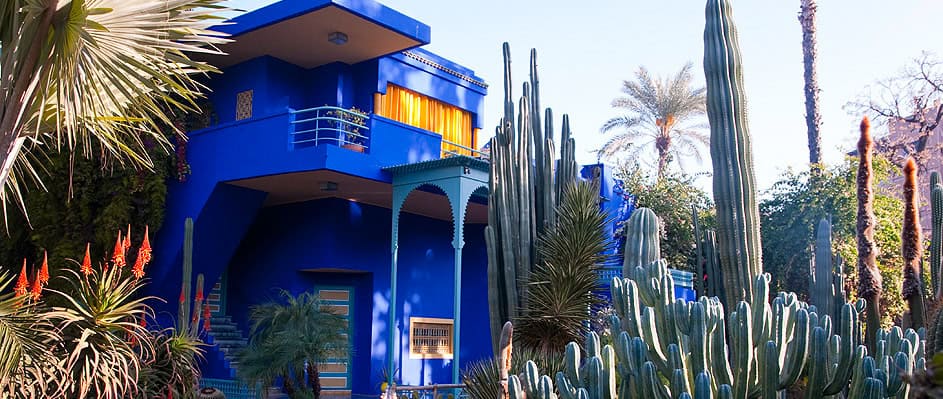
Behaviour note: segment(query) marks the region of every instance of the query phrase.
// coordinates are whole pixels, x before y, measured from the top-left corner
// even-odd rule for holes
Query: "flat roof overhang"
[[[305,68],[311,68],[336,62],[354,64],[430,43],[431,31],[427,25],[371,0],[283,0],[265,7],[236,17],[212,29],[228,34],[233,41],[219,47],[227,56],[198,54],[193,56],[221,69],[258,57],[268,55]],[[347,36],[346,44],[336,44],[329,41],[328,36],[334,32],[340,32]]]

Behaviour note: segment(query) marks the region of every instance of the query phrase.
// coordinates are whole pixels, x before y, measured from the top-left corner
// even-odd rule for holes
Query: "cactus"
[[[925,308],[922,285],[921,273],[922,253],[921,230],[919,219],[919,206],[918,193],[916,187],[916,165],[913,158],[908,158],[904,167],[904,176],[903,197],[905,204],[904,218],[902,236],[902,253],[904,260],[904,277],[902,289],[902,295],[907,302],[911,317],[912,327],[917,328],[925,327]]]
[[[882,291],[882,278],[876,262],[877,250],[874,234],[876,219],[873,208],[874,194],[872,183],[873,170],[871,165],[873,148],[873,141],[870,134],[870,121],[864,116],[860,125],[860,136],[857,146],[859,157],[859,164],[857,174],[857,216],[856,233],[858,256],[857,270],[858,280],[858,296],[866,300],[866,309],[867,319],[865,333],[865,343],[870,352],[876,351],[876,333],[880,328],[880,302]]]
[[[878,350],[871,356],[858,340],[860,329],[859,314],[864,308],[864,302],[842,304],[839,322],[833,323],[831,317],[817,314],[814,308],[800,301],[791,293],[780,293],[769,299],[769,274],[760,275],[754,281],[751,301],[740,301],[729,317],[717,298],[703,297],[694,303],[672,298],[673,284],[664,260],[643,267],[637,267],[630,278],[614,279],[611,287],[616,313],[612,318],[613,344],[602,346],[596,333],[587,334],[583,357],[578,344],[571,343],[566,346],[563,369],[557,372],[554,379],[538,375],[536,364],[530,364],[522,377],[510,376],[511,398],[551,398],[555,382],[560,399],[676,398],[778,398],[784,389],[797,384],[805,375],[807,398],[833,397],[847,391],[849,398],[907,397],[909,390],[905,376],[925,368],[922,333],[896,327],[876,334]]]
[[[700,228],[698,213],[696,207],[692,206],[692,216],[694,233],[696,258],[693,285],[697,296],[703,296],[707,295],[706,291],[704,278],[706,274],[706,269],[704,252],[704,246],[701,240],[702,234]]]
[[[810,296],[811,302],[817,309],[819,314],[827,314],[834,319],[836,315],[832,311],[835,300],[833,289],[833,273],[831,243],[831,225],[827,219],[821,219],[818,225],[814,249],[813,264],[814,265],[810,281]]]
[[[190,313],[192,277],[193,228],[193,219],[188,217],[185,221],[185,227],[183,247],[182,277],[181,292],[179,300],[177,327],[184,328],[190,324]]]
[[[536,238],[555,223],[555,209],[566,187],[576,180],[575,145],[570,133],[568,116],[563,117],[561,155],[559,170],[555,173],[554,146],[552,138],[552,112],[548,108],[542,126],[540,116],[539,82],[536,67],[536,52],[532,49],[530,63],[530,82],[524,84],[524,94],[519,102],[519,111],[516,116],[513,100],[509,44],[503,45],[504,61],[504,115],[491,142],[491,169],[489,187],[489,221],[485,234],[488,256],[489,302],[493,346],[497,348],[502,324],[517,317],[519,310],[526,307],[528,277],[536,261]]]
[[[832,320],[838,321],[842,305],[847,301],[844,289],[844,278],[842,261],[841,257],[835,257],[833,262],[831,231],[831,223],[826,219],[821,219],[818,226],[814,249],[814,255],[811,260],[812,266],[810,285],[811,301],[820,315],[829,315]]]
[[[719,298],[723,303],[726,299],[724,290],[722,268],[721,270],[719,255],[716,249],[716,236],[714,230],[707,230],[704,234],[701,244],[704,259],[706,276],[705,285],[706,296]]]
[[[638,266],[643,266],[659,259],[660,253],[659,223],[656,215],[651,209],[642,207],[635,210],[629,219],[626,224],[626,234],[623,267],[623,276],[627,275]]]
[[[943,272],[943,187],[940,186],[940,175],[936,172],[931,172],[931,224],[932,230],[930,250],[929,265],[931,280],[931,289],[932,297],[938,301],[943,297],[943,288],[940,283],[941,275]]]
[[[711,135],[710,151],[713,167],[713,189],[718,221],[717,244],[725,279],[726,303],[735,303],[751,296],[751,281],[762,272],[759,214],[756,198],[752,151],[748,126],[739,43],[729,0],[708,0],[706,10],[706,23],[704,35],[704,67],[707,84],[707,106]]]

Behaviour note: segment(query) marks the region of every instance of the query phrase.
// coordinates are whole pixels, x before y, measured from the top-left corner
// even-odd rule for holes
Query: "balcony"
[[[440,135],[396,121],[373,114],[367,114],[355,109],[346,109],[334,106],[322,106],[298,110],[289,110],[291,129],[291,144],[293,149],[297,149],[325,145],[335,146],[362,153],[371,153],[370,147],[374,145],[373,136],[377,136],[378,148],[389,149],[394,153],[387,154],[385,150],[376,156],[382,159],[391,158],[400,158],[405,154],[407,158],[405,163],[419,162],[431,159],[429,150],[439,147],[439,158],[461,155],[484,159],[488,159],[488,154],[464,145],[443,139]],[[395,148],[401,148],[406,144],[405,152],[391,150]]]
[[[293,148],[297,149],[321,145],[335,145],[358,152],[368,152],[369,130],[367,123],[369,116],[354,109],[350,110],[333,106],[324,106],[297,110],[289,110],[291,127],[291,141]]]

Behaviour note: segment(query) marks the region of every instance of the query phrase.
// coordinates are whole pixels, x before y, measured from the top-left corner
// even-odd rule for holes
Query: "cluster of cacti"
[[[509,45],[504,43],[504,115],[490,144],[491,162],[489,205],[489,221],[485,234],[488,256],[489,303],[493,344],[497,346],[498,334],[503,323],[517,317],[519,310],[525,306],[528,276],[537,258],[536,249],[537,236],[555,223],[555,207],[567,186],[576,180],[577,166],[575,159],[575,145],[570,133],[568,116],[564,115],[562,130],[562,157],[559,162],[559,169],[555,172],[552,113],[548,108],[542,125],[540,117],[539,84],[536,68],[536,52],[532,49],[530,64],[530,82],[524,84],[517,115],[513,103],[510,54]]]
[[[902,253],[904,260],[904,277],[902,289],[902,294],[908,305],[908,311],[912,327],[917,328],[924,327],[926,319],[921,266],[923,250],[921,229],[920,225],[918,195],[916,187],[916,165],[913,158],[908,158],[904,167],[904,176],[903,197],[905,206],[902,230]]]
[[[941,273],[943,273],[943,187],[940,183],[940,174],[935,171],[930,174],[931,212],[931,237],[929,265],[931,280],[931,290],[932,296],[937,302],[943,295],[943,288],[940,283]]]
[[[834,321],[838,318],[843,304],[847,302],[846,294],[844,288],[844,279],[842,259],[838,256],[833,263],[832,242],[832,225],[827,219],[821,219],[818,225],[814,247],[810,284],[810,296],[811,304],[815,306],[820,315],[829,315]]]
[[[721,268],[715,232],[712,230],[701,231],[699,221],[696,210],[693,210],[694,231],[696,248],[696,255],[695,278],[694,284],[696,293],[699,296],[717,297],[724,301],[726,300],[723,283],[724,275]]]
[[[688,302],[673,298],[673,283],[665,263],[661,260],[635,270],[631,278],[614,279],[611,290],[616,312],[612,319],[613,344],[602,346],[596,333],[590,333],[584,346],[585,357],[576,343],[567,345],[563,368],[552,378],[538,375],[536,364],[528,364],[523,377],[508,376],[509,398],[557,398],[556,391],[561,399],[672,398],[774,398],[804,377],[806,398],[823,398],[844,393],[850,398],[908,397],[908,387],[903,377],[924,368],[923,341],[917,331],[895,328],[877,333],[877,350],[872,357],[860,342],[861,329],[858,317],[864,302],[843,304],[839,323],[797,299],[793,293],[781,293],[769,300],[769,275],[760,275],[754,280],[752,301],[741,301],[729,317],[717,298],[702,297],[698,302]],[[503,350],[510,354],[510,344]]]
[[[182,259],[182,268],[181,291],[179,300],[177,326],[178,330],[186,332],[189,335],[194,336],[199,335],[201,319],[208,327],[208,320],[209,316],[208,311],[201,313],[204,308],[204,277],[202,273],[197,275],[196,284],[196,294],[191,301],[192,274],[193,230],[193,219],[188,217],[185,221],[185,226]]]
[[[874,200],[872,160],[872,155],[874,144],[870,134],[870,122],[866,116],[860,124],[860,136],[857,146],[859,158],[859,163],[857,173],[857,217],[856,232],[858,259],[857,266],[858,288],[858,297],[866,300],[866,318],[865,339],[866,347],[873,351],[876,347],[876,334],[881,325],[880,302],[883,286],[882,277],[878,268],[876,258],[878,249],[874,237],[876,222],[873,206]]]
[[[727,298],[724,303],[732,304],[751,296],[751,281],[762,272],[759,211],[757,206],[752,151],[748,126],[742,68],[737,31],[733,21],[731,7],[728,0],[708,0],[706,10],[706,23],[704,35],[704,68],[707,84],[707,111],[711,130],[710,151],[713,167],[713,190],[717,216],[717,247],[724,276],[724,285]]]

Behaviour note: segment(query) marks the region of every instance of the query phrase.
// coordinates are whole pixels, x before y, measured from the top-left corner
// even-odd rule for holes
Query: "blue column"
[[[397,291],[398,269],[398,233],[399,217],[402,205],[411,188],[394,187],[393,199],[392,216],[391,255],[391,272],[390,270],[391,291],[389,307],[389,323],[388,325],[389,333],[387,345],[388,367],[388,382],[389,386],[393,385],[395,365],[395,358],[397,350],[396,329],[396,311]]]

